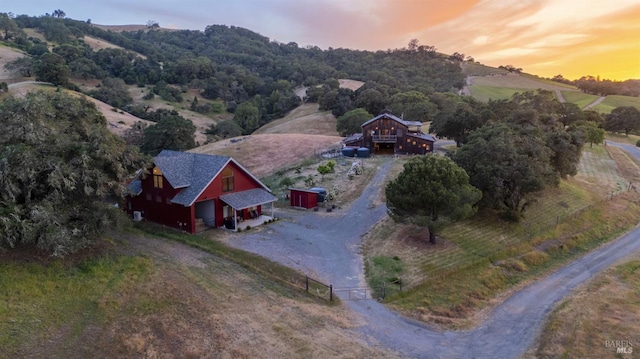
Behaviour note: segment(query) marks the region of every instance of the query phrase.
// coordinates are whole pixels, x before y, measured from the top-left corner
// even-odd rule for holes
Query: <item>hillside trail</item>
[[[465,84],[463,87],[459,92],[459,95],[470,96],[471,96],[471,92],[469,87],[472,85],[472,79],[478,76],[468,76],[467,75]]]
[[[603,102],[606,98],[606,96],[600,96],[600,97],[584,107],[583,110],[586,110],[598,105]]]
[[[570,294],[572,290],[615,262],[628,255],[640,254],[640,229],[636,228],[627,234],[595,250],[547,276],[514,293],[488,315],[486,320],[471,330],[459,331],[439,331],[395,313],[374,300],[344,301],[345,305],[360,316],[364,324],[355,329],[372,345],[381,345],[396,351],[404,357],[435,358],[469,357],[480,358],[515,358],[523,355],[539,335],[545,319],[557,302]],[[361,249],[361,236],[386,215],[386,206],[378,199],[386,176],[394,160],[390,158],[378,168],[372,181],[359,198],[350,206],[332,213],[307,212],[284,210],[277,214],[283,219],[258,230],[232,236],[226,244],[255,253],[298,270],[337,288],[354,287],[366,287]]]
[[[564,96],[561,91],[556,89],[555,91],[557,98],[560,103],[565,103],[566,101]]]

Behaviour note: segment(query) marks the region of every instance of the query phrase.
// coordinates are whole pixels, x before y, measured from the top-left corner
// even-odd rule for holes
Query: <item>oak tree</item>
[[[119,138],[108,131],[106,119],[96,108],[92,102],[60,92],[32,92],[21,98],[7,98],[0,105],[0,123],[3,129],[0,133],[0,248],[11,248],[22,245],[32,246],[56,256],[63,256],[85,246],[100,235],[105,230],[118,224],[121,212],[113,207],[123,195],[126,179],[138,169],[145,167],[147,160],[136,147],[128,146]]]
[[[388,212],[395,221],[402,222],[409,222],[428,227],[430,243],[436,243],[435,233],[441,226],[447,222],[466,218],[474,214],[476,210],[475,204],[480,200],[482,195],[481,191],[469,184],[469,177],[466,172],[449,158],[435,155],[413,157],[405,163],[403,170],[396,179],[388,183],[385,189]]]

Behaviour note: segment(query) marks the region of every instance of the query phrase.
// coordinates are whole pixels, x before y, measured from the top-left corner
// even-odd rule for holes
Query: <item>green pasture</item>
[[[496,68],[480,64],[474,63],[470,63],[466,62],[461,65],[463,74],[467,76],[485,76],[497,74],[505,74],[509,71],[502,69]]]
[[[562,95],[564,96],[566,102],[575,104],[582,109],[583,108],[599,98],[598,96],[576,91],[562,91]]]
[[[520,93],[532,90],[528,88],[512,88],[491,86],[479,85],[474,84],[468,88],[471,92],[471,96],[481,101],[486,102],[490,100],[504,100],[509,99],[516,93]]]
[[[519,76],[550,86],[551,86],[555,89],[562,90],[563,87],[566,90],[571,90],[578,91],[578,88],[576,86],[559,82],[554,81],[549,79],[539,77],[535,75],[533,75],[524,73]]]
[[[69,265],[60,260],[48,265],[16,263],[0,263],[0,289],[3,299],[0,303],[0,347],[10,352],[26,342],[34,341],[41,342],[44,337],[64,326],[74,335],[80,335],[89,323],[104,322],[110,320],[122,310],[132,313],[142,311],[146,312],[159,310],[161,303],[153,303],[153,298],[139,298],[139,301],[120,303],[118,298],[135,290],[135,286],[144,281],[153,267],[149,260],[141,257],[101,257],[83,262],[76,265]]]
[[[615,95],[610,95],[612,96],[607,96],[605,100],[601,103],[593,107],[592,109],[601,113],[609,114],[614,109],[618,107],[629,106],[635,107],[640,109],[640,97],[623,96]]]

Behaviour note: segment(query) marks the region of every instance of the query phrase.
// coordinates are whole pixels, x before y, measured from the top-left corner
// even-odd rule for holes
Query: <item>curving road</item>
[[[530,285],[515,293],[493,311],[487,320],[472,330],[462,331],[435,331],[419,323],[401,316],[375,301],[345,301],[346,305],[361,317],[363,324],[356,329],[373,345],[380,344],[396,351],[402,356],[424,358],[445,358],[458,357],[481,358],[513,358],[521,356],[532,344],[539,334],[545,319],[556,303],[569,294],[576,287],[626,255],[640,253],[640,229],[637,228],[626,235],[592,252],[541,280]],[[262,255],[339,287],[366,287],[360,250],[360,237],[387,214],[385,206],[375,202],[386,174],[391,167],[392,159],[388,159],[378,170],[373,180],[360,197],[349,208],[341,209],[334,213],[296,212],[293,216],[284,211],[280,214],[284,219],[261,230],[231,237],[230,245]],[[639,150],[633,155],[640,156]]]

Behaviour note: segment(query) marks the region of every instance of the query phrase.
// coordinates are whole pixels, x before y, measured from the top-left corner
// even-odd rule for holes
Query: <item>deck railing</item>
[[[372,137],[373,141],[381,142],[384,141],[395,142],[397,139],[397,135],[373,135]]]

